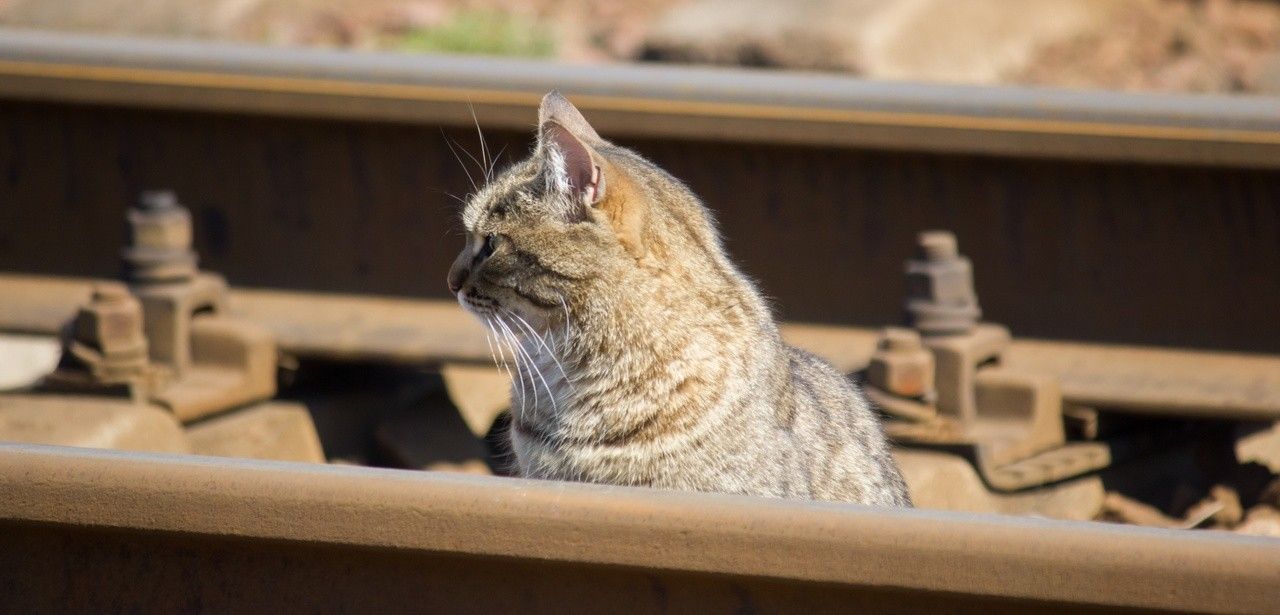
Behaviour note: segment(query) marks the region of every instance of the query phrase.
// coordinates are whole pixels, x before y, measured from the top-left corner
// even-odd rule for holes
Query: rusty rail
[[[1190,417],[1280,420],[1280,356],[1015,339],[1004,360],[1007,369],[1055,376],[1061,382],[1065,399],[1079,404],[1137,413],[1156,412]],[[263,325],[274,332],[282,350],[305,357],[415,364],[454,362],[487,363],[492,360],[482,327],[452,302],[250,289],[231,290],[231,313]],[[90,294],[91,280],[0,274],[0,331],[53,334]],[[783,333],[791,342],[827,358],[845,372],[865,368],[875,347],[878,332],[872,329],[793,323],[786,323]]]
[[[450,194],[471,190],[448,142],[474,144],[472,108],[494,151],[526,152],[537,96],[553,86],[568,92],[603,133],[644,154],[689,184],[717,213],[733,255],[792,320],[869,326],[898,319],[902,261],[915,233],[928,227],[954,230],[975,265],[985,316],[1033,337],[1268,352],[1280,346],[1273,306],[1279,304],[1280,228],[1273,213],[1280,170],[1280,108],[1267,98],[1148,95],[867,82],[840,76],[657,66],[568,66],[539,62],[279,49],[0,30],[0,166],[9,172],[1,186],[0,270],[101,277],[114,273],[121,237],[118,217],[145,188],[173,187],[195,216],[195,243],[204,264],[242,286],[416,297],[444,297],[440,276],[457,252],[447,232],[454,219]],[[821,283],[801,274],[815,261],[824,262]]]
[[[526,60],[338,52],[0,30],[0,97],[136,105],[154,108],[470,125],[474,114],[485,127],[524,129],[543,92],[562,87],[604,134],[739,140],[1026,156],[1279,167],[1280,113],[1270,99],[1218,96],[1182,96],[862,81],[844,76],[665,66],[576,66]]]
[[[0,444],[0,568],[10,588],[0,599],[6,612],[57,606],[69,611],[129,603],[152,609],[196,604],[212,610],[234,607],[383,610],[502,609],[520,605],[525,612],[562,612],[565,605],[613,612],[737,608],[781,611],[852,608],[1073,611],[1102,607],[1238,613],[1269,613],[1280,599],[1280,560],[1275,541],[1210,532],[1195,533],[1033,519],[903,510],[458,475],[129,453]]]

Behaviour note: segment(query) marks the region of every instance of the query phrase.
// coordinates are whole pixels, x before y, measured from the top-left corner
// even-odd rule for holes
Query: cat
[[[467,243],[449,271],[447,285],[463,307],[487,325],[505,353],[514,360],[510,438],[519,474],[526,477],[910,507],[910,498],[872,407],[855,385],[823,360],[783,343],[766,300],[728,258],[710,212],[685,185],[636,153],[603,140],[568,100],[554,90],[542,99],[535,151],[482,186],[462,207]]]

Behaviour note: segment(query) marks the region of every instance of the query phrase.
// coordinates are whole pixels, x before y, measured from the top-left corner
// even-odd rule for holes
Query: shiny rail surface
[[[1280,167],[1280,105],[1265,97],[1163,95],[864,81],[835,75],[635,65],[577,66],[530,60],[338,52],[0,30],[0,97],[113,104],[159,108],[467,125],[477,118],[485,127],[525,129],[541,95],[554,87],[566,91],[604,134],[737,140],[1027,156]]]
[[[1184,532],[1120,526],[676,492],[460,475],[0,444],[0,569],[10,590],[0,594],[0,608],[10,613],[55,604],[69,611],[130,603],[145,610],[196,605],[214,610],[229,607],[377,610],[498,609],[520,606],[523,612],[563,612],[567,600],[580,609],[620,612],[734,608],[769,612],[861,608],[903,611],[1064,612],[1104,608],[1247,613],[1269,613],[1280,599],[1280,559],[1276,541],[1212,532]]]
[[[1017,339],[1005,354],[1005,368],[1053,376],[1061,382],[1064,397],[1073,403],[1140,414],[1151,413],[1176,416],[1254,420],[1280,420],[1280,356]],[[456,362],[488,364],[492,359],[483,328],[454,302],[236,288],[231,291],[231,312],[268,327],[276,336],[282,350],[304,358],[428,365]],[[92,280],[0,274],[0,332],[55,334],[91,292]],[[864,369],[873,351],[878,335],[875,329],[794,323],[784,323],[782,332],[789,342],[824,357],[846,373]]]

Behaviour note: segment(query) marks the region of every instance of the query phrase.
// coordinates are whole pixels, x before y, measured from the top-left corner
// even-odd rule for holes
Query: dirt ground
[[[1213,92],[1255,92],[1280,93],[1280,2],[1224,0],[1163,0],[1159,2],[1136,2],[1126,5],[1106,28],[1047,45],[1040,49],[1035,60],[1008,78],[1014,83],[1130,90]]]
[[[243,41],[269,44],[552,57],[572,62],[657,61],[731,64],[840,71],[875,78],[1021,84],[1156,91],[1280,93],[1280,0],[1040,0],[987,2],[956,0],[743,0],[641,0],[633,2],[594,2],[586,0],[0,0],[0,24],[4,26]]]

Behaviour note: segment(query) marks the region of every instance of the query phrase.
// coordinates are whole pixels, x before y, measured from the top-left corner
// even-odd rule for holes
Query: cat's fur
[[[823,360],[785,344],[760,293],[727,257],[709,211],[683,184],[637,154],[603,140],[568,101],[554,91],[542,100],[537,146],[532,156],[502,173],[467,202],[462,216],[469,240],[450,272],[449,283],[462,305],[489,325],[517,363],[512,390],[512,443],[519,472],[524,476],[629,485],[905,506],[911,502],[875,415],[860,390]]]

